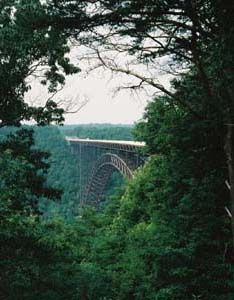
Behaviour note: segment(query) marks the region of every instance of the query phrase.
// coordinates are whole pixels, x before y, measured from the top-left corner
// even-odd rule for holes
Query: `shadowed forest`
[[[234,3],[229,0],[144,0],[121,1],[117,0],[84,1],[76,0],[0,0],[0,300],[212,300],[234,300],[234,71]],[[81,61],[88,60],[91,72],[98,68],[109,71],[114,76],[120,73],[133,81],[122,89],[153,91],[141,120],[133,126],[95,125],[58,126],[64,124],[67,108],[66,101],[56,101],[56,94],[65,84],[67,76],[80,73],[80,66],[70,61],[68,53],[75,46]],[[105,196],[105,205],[100,209],[90,206],[79,206],[79,158],[71,152],[64,136],[78,136],[82,138],[131,140],[142,141],[146,143],[142,154],[148,157],[146,163],[135,172],[133,179],[125,181],[117,174],[111,178]],[[31,78],[36,78],[49,92],[48,98],[28,102],[25,97],[32,87]],[[159,74],[172,76],[169,88],[159,82]]]

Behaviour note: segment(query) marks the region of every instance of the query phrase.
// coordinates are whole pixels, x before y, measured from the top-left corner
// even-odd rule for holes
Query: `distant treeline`
[[[70,125],[64,126],[59,128],[64,135],[71,136],[77,136],[81,138],[100,139],[121,140],[133,140],[133,136],[132,131],[134,126],[132,125],[127,125],[99,124],[89,124],[87,125]]]

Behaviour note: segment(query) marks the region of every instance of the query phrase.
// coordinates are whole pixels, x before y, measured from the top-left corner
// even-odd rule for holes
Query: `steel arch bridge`
[[[66,137],[66,139],[69,143],[74,154],[79,156],[79,167],[78,165],[79,172],[80,194],[80,204],[82,205],[89,204],[98,207],[100,203],[109,179],[114,172],[117,171],[122,174],[123,178],[130,179],[134,176],[134,171],[144,163],[145,158],[139,153],[139,149],[146,144],[142,142],[124,141],[82,139],[75,137]]]

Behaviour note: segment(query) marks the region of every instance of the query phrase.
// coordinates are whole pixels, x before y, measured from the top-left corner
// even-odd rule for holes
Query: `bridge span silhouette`
[[[122,174],[123,178],[129,179],[133,178],[135,170],[144,164],[146,158],[140,153],[140,149],[145,146],[144,142],[112,140],[104,140],[84,139],[76,137],[66,137],[66,139],[69,143],[73,153],[78,156],[79,166],[78,165],[79,173],[80,195],[80,205],[90,205],[98,207],[103,198],[103,195],[109,179],[114,172],[117,171]]]

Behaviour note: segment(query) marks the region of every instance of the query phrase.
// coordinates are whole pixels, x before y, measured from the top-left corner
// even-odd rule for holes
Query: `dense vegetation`
[[[145,166],[138,171],[133,180],[113,197],[107,206],[98,212],[91,208],[79,209],[75,218],[69,222],[61,217],[49,215],[44,219],[38,205],[42,199],[46,203],[58,200],[61,196],[59,190],[50,186],[60,187],[60,183],[45,178],[48,170],[47,154],[33,146],[32,132],[24,128],[0,142],[0,255],[0,298],[8,300],[54,299],[177,300],[233,300],[234,290],[234,150],[233,140],[234,92],[233,88],[234,34],[233,20],[234,6],[230,1],[217,0],[197,1],[134,0],[130,1],[107,0],[99,1],[46,1],[2,0],[1,7],[0,76],[4,81],[0,91],[1,111],[1,125],[20,125],[21,120],[36,119],[40,125],[62,120],[62,111],[50,100],[44,108],[28,107],[24,101],[24,95],[29,85],[26,77],[36,70],[30,66],[38,61],[49,66],[45,75],[50,84],[49,88],[52,93],[64,80],[61,69],[67,74],[78,72],[64,56],[68,49],[66,44],[69,37],[96,50],[102,44],[112,51],[126,51],[139,62],[155,68],[158,57],[166,57],[173,73],[175,69],[179,70],[170,90],[158,84],[154,77],[132,74],[140,80],[140,85],[147,84],[163,92],[149,103],[142,121],[136,126],[135,133],[137,138],[146,142],[145,151],[150,157]],[[98,52],[99,58],[106,68],[131,74],[131,69],[124,70],[113,64],[106,64]],[[110,42],[113,37],[127,39],[127,45]],[[97,31],[103,25],[105,30]]]
[[[61,197],[60,201],[49,201],[43,198],[40,202],[40,208],[43,212],[44,217],[49,218],[56,215],[63,216],[66,220],[70,220],[77,214],[80,201],[80,181],[79,166],[81,163],[78,155],[72,153],[71,148],[65,140],[65,135],[78,136],[84,138],[104,139],[110,137],[110,139],[118,139],[122,140],[127,139],[132,140],[131,130],[132,132],[132,126],[124,126],[105,124],[107,125],[98,124],[94,125],[65,126],[59,127],[55,126],[35,127],[30,127],[30,129],[34,130],[35,148],[45,152],[48,156],[47,161],[50,167],[49,166],[47,177],[47,184],[52,186],[61,191]],[[123,182],[123,177],[118,173],[116,171],[110,179],[106,192],[108,196],[112,195],[116,187],[120,187]],[[16,131],[17,129],[13,127],[5,127],[0,130],[0,136],[3,140],[9,134]]]

